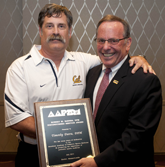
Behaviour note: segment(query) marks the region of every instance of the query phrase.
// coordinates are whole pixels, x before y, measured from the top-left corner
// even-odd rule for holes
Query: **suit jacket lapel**
[[[97,125],[102,115],[105,111],[107,106],[108,105],[115,94],[122,85],[123,84],[127,74],[128,73],[129,65],[128,60],[129,62],[129,57],[128,57],[122,66],[118,71],[110,83],[106,90],[100,103],[100,105],[98,109],[95,121],[96,126]]]

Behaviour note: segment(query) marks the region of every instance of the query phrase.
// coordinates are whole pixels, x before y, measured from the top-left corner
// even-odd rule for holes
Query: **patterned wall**
[[[3,101],[4,84],[5,80],[6,71],[9,65],[18,57],[22,56],[23,52],[23,47],[22,49],[23,44],[22,25],[22,0],[1,0],[0,11],[0,101]]]
[[[96,45],[94,41],[97,22],[106,14],[113,14],[127,20],[131,28],[131,34],[133,41],[130,52],[131,55],[143,54],[147,56],[147,60],[153,67],[161,81],[163,89],[163,96],[165,99],[165,0],[1,0],[0,11],[0,47],[1,51],[0,56],[0,64],[1,62],[0,71],[0,100],[3,101],[3,93],[5,76],[6,70],[13,60],[28,52],[33,44],[40,44],[40,40],[38,30],[37,18],[40,10],[46,3],[56,3],[65,6],[71,10],[74,19],[72,33],[72,37],[68,49],[69,50],[88,52],[96,55]],[[163,115],[161,124],[155,139],[155,146],[158,152],[165,152],[165,143],[163,139],[165,136],[163,120],[165,120],[165,116]],[[8,148],[0,148],[0,152],[11,150]],[[6,132],[2,132],[0,122],[0,134]],[[0,145],[4,145],[1,142],[0,140]],[[10,143],[10,138],[7,143]],[[11,134],[8,131],[7,134]]]
[[[9,128],[5,128],[4,119],[4,115],[3,96],[5,79],[6,71],[9,65],[17,58],[23,55],[23,30],[22,17],[23,19],[22,12],[22,0],[1,0],[0,9],[0,152],[12,152],[16,151],[18,142],[17,141],[15,135],[16,137],[17,132],[14,131]]]
[[[155,135],[154,142],[154,148],[156,153],[161,153],[165,154],[165,104],[164,102],[163,111],[159,125]]]
[[[74,19],[72,35],[68,49],[69,50],[89,52],[96,55],[96,45],[94,41],[95,36],[95,32],[96,26],[98,22],[104,15],[109,14],[113,14],[118,16],[128,21],[130,25],[131,29],[131,35],[133,42],[131,47],[130,54],[133,55],[141,54],[146,55],[148,61],[153,67],[160,79],[163,86],[163,95],[165,98],[165,0],[23,0],[23,49],[24,53],[28,53],[29,49],[34,43],[39,44],[40,42],[38,31],[37,17],[40,10],[46,3],[56,3],[65,6],[71,10]]]

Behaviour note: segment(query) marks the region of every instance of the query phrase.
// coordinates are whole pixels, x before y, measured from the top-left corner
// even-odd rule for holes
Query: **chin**
[[[109,68],[113,67],[114,63],[111,61],[102,61],[102,62],[105,66]]]

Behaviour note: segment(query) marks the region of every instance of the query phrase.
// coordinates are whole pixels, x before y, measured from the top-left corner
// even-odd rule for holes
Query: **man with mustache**
[[[64,38],[58,34],[52,34],[51,36],[47,38],[47,42],[53,41],[54,40],[58,40],[62,42],[63,43],[65,43],[66,42]]]
[[[99,21],[96,32],[97,52],[103,64],[97,66],[90,70],[87,76],[86,89],[84,96],[90,98],[93,105],[93,115],[94,115],[96,131],[99,145],[100,153],[93,158],[84,158],[72,164],[71,167],[155,167],[154,158],[154,153],[153,140],[155,132],[158,126],[162,110],[162,95],[160,82],[157,76],[149,73],[144,74],[141,68],[134,75],[130,74],[132,69],[128,66],[130,58],[128,54],[130,49],[132,40],[130,36],[130,29],[128,23],[121,18],[111,15],[107,15]],[[107,57],[103,56],[106,54]]]
[[[28,54],[15,60],[9,68],[6,75],[5,94],[5,126],[11,128],[20,132],[18,136],[20,140],[16,160],[15,166],[20,167],[39,166],[36,137],[36,133],[34,117],[34,102],[49,101],[73,99],[83,98],[83,96],[86,84],[86,75],[89,69],[101,63],[98,56],[77,52],[70,52],[66,51],[69,41],[71,37],[72,15],[70,11],[66,7],[54,4],[47,4],[40,12],[38,18],[39,30],[41,41],[41,45],[34,45]],[[143,66],[145,73],[149,69],[150,72],[154,71],[143,58],[136,58],[131,65],[132,65],[134,61],[140,61],[134,69],[133,74],[139,67]],[[77,79],[80,81],[77,83]]]

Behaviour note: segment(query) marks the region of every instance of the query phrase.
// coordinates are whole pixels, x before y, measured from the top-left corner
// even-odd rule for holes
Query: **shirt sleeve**
[[[6,75],[6,79],[4,96],[5,114],[5,126],[8,127],[17,123],[33,115],[31,113],[29,110],[28,97],[28,90],[27,88],[23,70],[22,66],[17,62],[19,61],[15,61],[9,68]]]
[[[101,60],[100,60],[99,56],[95,55],[92,55],[88,53],[78,52],[71,52],[72,56],[73,54],[75,58],[81,60],[85,63],[88,70],[100,64],[101,64]]]

